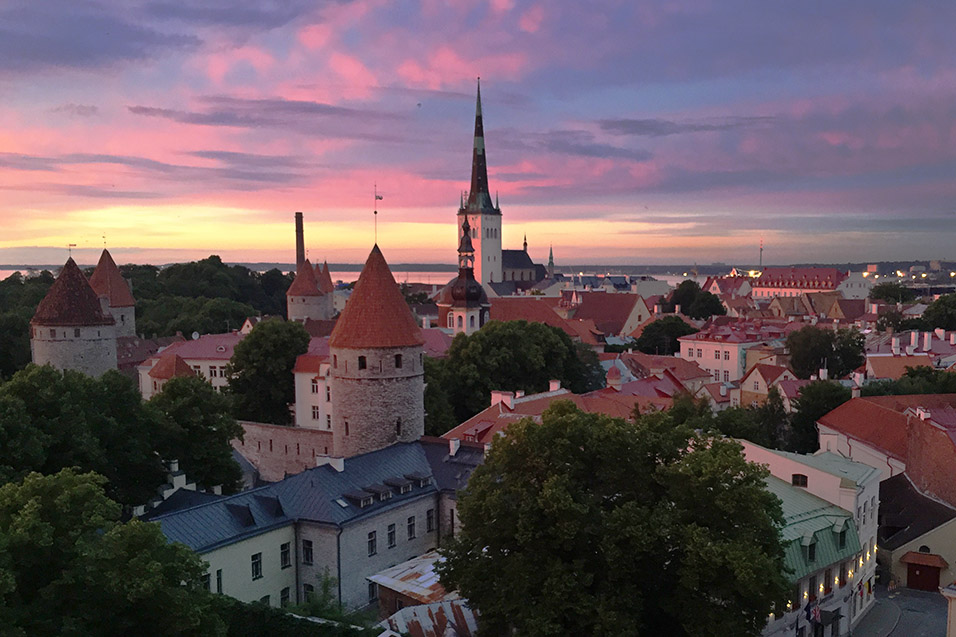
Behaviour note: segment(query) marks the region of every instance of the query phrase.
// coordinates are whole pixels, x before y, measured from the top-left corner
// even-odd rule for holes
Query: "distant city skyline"
[[[956,4],[945,2],[820,5],[694,1],[663,3],[420,2],[243,2],[203,0],[74,3],[58,0],[35,3],[16,0],[0,9],[0,263],[44,264],[65,262],[68,243],[90,263],[106,243],[118,262],[169,263],[218,255],[230,262],[292,262],[294,210],[306,212],[306,242],[313,260],[361,264],[373,241],[373,186],[380,192],[378,241],[390,263],[454,263],[458,194],[469,185],[476,76],[481,75],[490,186],[501,195],[504,248],[519,248],[526,233],[532,258],[543,263],[552,244],[556,263],[649,264],[757,263],[762,237],[766,264],[956,259],[956,41],[951,36]]]

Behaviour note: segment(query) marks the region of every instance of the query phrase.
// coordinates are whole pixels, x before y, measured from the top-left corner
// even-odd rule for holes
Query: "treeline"
[[[162,269],[149,265],[122,265],[119,270],[130,283],[137,302],[136,312],[137,332],[147,337],[170,336],[179,332],[187,336],[193,332],[216,333],[239,329],[246,317],[260,315],[286,316],[285,294],[294,277],[275,269],[260,273],[238,265],[228,266],[214,255],[200,261],[172,265]],[[0,282],[0,378],[7,378],[30,362],[29,322],[55,278],[48,270],[26,278],[17,273]],[[92,274],[93,268],[86,268],[87,277]]]

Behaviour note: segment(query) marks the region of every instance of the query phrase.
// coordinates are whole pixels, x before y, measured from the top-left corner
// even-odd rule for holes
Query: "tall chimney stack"
[[[304,240],[303,217],[303,212],[295,212],[296,245],[296,271],[298,271],[300,267],[305,261],[305,247]]]

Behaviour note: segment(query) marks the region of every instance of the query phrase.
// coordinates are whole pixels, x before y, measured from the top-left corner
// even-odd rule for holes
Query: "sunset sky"
[[[118,261],[165,263],[219,254],[228,261],[294,261],[293,211],[304,210],[311,259],[362,263],[373,242],[373,183],[380,191],[379,242],[389,262],[454,262],[458,194],[469,185],[476,79],[480,74],[491,190],[500,193],[505,248],[518,248],[526,232],[533,259],[546,261],[549,243],[563,263],[755,263],[762,236],[767,263],[956,259],[956,1],[738,2],[732,0],[645,2],[400,1],[198,0],[9,0],[0,3],[0,263],[63,263],[70,242],[80,262],[94,263],[104,238]]]

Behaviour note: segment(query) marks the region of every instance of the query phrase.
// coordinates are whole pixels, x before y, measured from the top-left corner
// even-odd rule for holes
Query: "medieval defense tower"
[[[31,321],[31,346],[33,362],[39,365],[49,364],[59,370],[76,370],[97,378],[108,370],[117,368],[116,326],[114,318],[110,315],[106,296],[99,298],[82,272],[73,260],[69,258],[45,297],[40,303]]]
[[[129,285],[122,275],[108,250],[104,249],[93,273],[89,280],[89,284],[100,299],[105,298],[108,311],[115,321],[117,337],[136,337],[135,316],[135,299],[132,294]]]
[[[348,457],[386,447],[394,443],[417,441],[424,433],[423,336],[379,248],[375,244],[351,295],[330,337],[332,419],[333,439],[333,456]]]

